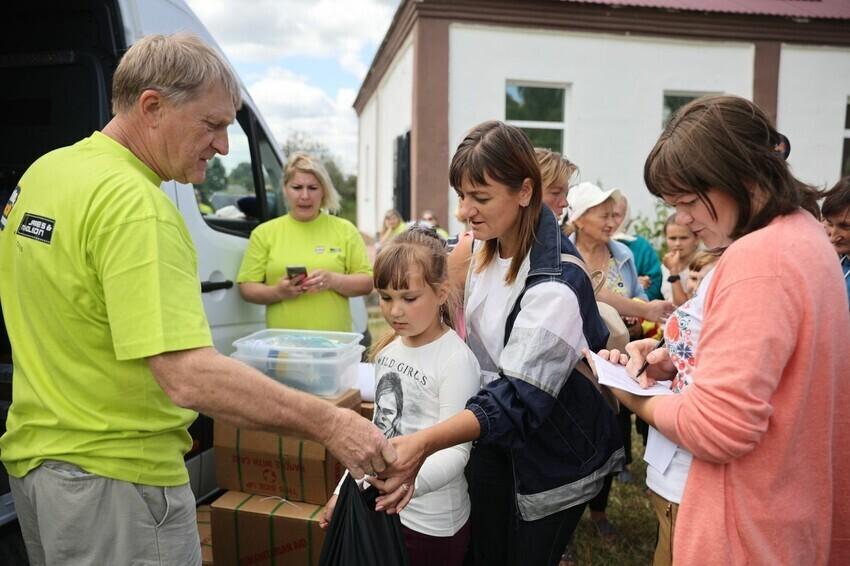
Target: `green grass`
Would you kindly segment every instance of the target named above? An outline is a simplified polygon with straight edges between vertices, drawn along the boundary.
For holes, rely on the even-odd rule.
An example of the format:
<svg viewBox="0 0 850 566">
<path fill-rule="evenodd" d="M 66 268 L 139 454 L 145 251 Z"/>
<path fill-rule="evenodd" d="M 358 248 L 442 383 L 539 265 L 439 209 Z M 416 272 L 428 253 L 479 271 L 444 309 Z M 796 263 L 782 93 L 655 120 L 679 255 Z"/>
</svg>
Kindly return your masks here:
<svg viewBox="0 0 850 566">
<path fill-rule="evenodd" d="M 645 475 L 646 465 L 642 458 L 644 447 L 642 439 L 632 428 L 632 462 L 629 467 L 634 479 L 630 484 L 624 484 L 615 480 L 609 497 L 608 512 L 609 519 L 616 527 L 620 534 L 617 541 L 610 544 L 606 543 L 599 537 L 587 511 L 578 526 L 574 536 L 579 562 L 582 566 L 597 565 L 635 566 L 651 564 L 655 546 L 657 523 L 646 492 Z M 374 341 L 390 329 L 376 306 L 369 309 L 369 328 Z"/>
<path fill-rule="evenodd" d="M 618 540 L 610 544 L 606 543 L 599 537 L 587 511 L 578 526 L 574 538 L 576 544 L 578 561 L 583 566 L 592 565 L 607 565 L 626 566 L 651 564 L 656 540 L 657 522 L 646 493 L 645 474 L 646 465 L 642 458 L 644 447 L 642 439 L 632 428 L 632 462 L 629 467 L 634 479 L 628 485 L 615 480 L 610 493 L 607 512 L 610 521 L 615 525 L 619 532 Z"/>
</svg>

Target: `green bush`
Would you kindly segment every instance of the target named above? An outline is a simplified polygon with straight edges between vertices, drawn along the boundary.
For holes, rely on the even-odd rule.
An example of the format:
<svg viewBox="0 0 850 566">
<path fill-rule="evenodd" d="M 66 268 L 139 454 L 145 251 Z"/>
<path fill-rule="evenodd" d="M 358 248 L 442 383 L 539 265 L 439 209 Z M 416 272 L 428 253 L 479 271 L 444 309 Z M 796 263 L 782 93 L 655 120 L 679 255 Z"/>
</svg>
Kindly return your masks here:
<svg viewBox="0 0 850 566">
<path fill-rule="evenodd" d="M 664 227 L 668 217 L 674 212 L 669 206 L 659 199 L 655 205 L 654 217 L 652 218 L 639 213 L 632 221 L 629 229 L 631 233 L 642 236 L 650 242 L 661 259 L 667 251 L 666 238 L 664 232 Z"/>
</svg>

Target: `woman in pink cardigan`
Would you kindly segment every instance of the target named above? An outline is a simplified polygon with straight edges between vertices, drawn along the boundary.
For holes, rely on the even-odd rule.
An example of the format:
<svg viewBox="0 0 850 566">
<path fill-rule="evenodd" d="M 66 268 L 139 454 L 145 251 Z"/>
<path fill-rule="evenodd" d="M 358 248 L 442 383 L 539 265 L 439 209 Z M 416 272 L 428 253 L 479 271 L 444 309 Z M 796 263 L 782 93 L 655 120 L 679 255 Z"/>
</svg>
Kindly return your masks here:
<svg viewBox="0 0 850 566">
<path fill-rule="evenodd" d="M 652 150 L 645 165 L 645 181 L 650 191 L 676 208 L 678 222 L 689 226 L 709 248 L 726 248 L 705 295 L 705 313 L 691 386 L 678 396 L 639 397 L 614 389 L 620 401 L 674 442 L 694 455 L 675 528 L 673 556 L 675 564 L 750 564 L 791 565 L 850 564 L 850 317 L 841 274 L 823 229 L 812 214 L 817 193 L 794 177 L 785 162 L 790 145 L 758 107 L 743 98 L 711 95 L 690 103 L 671 121 Z M 654 340 L 631 343 L 624 354 L 614 351 L 602 353 L 624 365 L 635 376 L 645 360 L 650 363 L 642 382 L 669 379 L 676 373 L 665 348 L 654 349 Z"/>
</svg>

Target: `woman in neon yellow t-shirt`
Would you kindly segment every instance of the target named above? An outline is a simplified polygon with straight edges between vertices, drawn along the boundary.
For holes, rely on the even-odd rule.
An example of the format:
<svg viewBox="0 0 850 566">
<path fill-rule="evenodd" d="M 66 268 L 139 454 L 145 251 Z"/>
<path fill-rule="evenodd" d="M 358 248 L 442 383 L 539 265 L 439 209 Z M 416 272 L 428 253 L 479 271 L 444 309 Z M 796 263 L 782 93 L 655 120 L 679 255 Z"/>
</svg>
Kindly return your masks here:
<svg viewBox="0 0 850 566">
<path fill-rule="evenodd" d="M 288 214 L 261 224 L 252 233 L 238 277 L 242 297 L 249 302 L 266 305 L 266 321 L 269 328 L 291 328 L 342 331 L 350 331 L 352 327 L 348 298 L 368 294 L 372 289 L 372 271 L 361 235 L 352 223 L 328 213 L 339 209 L 340 199 L 323 165 L 316 159 L 305 153 L 295 153 L 287 164 L 284 176 L 283 193 L 289 209 Z M 287 267 L 306 267 L 306 275 L 287 276 Z"/>
</svg>

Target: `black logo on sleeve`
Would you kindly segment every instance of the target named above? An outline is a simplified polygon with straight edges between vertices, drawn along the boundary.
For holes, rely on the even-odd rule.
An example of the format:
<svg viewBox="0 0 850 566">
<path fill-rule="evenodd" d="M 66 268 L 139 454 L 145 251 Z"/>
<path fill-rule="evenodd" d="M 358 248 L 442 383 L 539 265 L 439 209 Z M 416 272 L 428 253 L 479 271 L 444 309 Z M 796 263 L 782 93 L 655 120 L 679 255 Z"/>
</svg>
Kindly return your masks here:
<svg viewBox="0 0 850 566">
<path fill-rule="evenodd" d="M 33 239 L 47 244 L 51 244 L 55 221 L 52 219 L 28 213 L 25 213 L 16 233 L 19 235 Z"/>
</svg>

